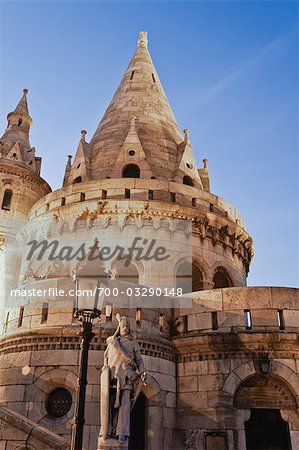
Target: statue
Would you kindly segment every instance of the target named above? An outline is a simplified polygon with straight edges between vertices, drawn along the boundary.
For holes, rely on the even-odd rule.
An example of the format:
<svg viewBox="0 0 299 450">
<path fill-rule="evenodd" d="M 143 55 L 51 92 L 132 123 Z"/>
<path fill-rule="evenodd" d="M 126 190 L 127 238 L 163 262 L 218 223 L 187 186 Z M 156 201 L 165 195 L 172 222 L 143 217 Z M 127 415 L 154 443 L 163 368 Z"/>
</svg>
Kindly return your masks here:
<svg viewBox="0 0 299 450">
<path fill-rule="evenodd" d="M 101 448 L 100 443 L 108 440 L 116 443 L 110 444 L 111 448 L 120 446 L 126 448 L 128 444 L 130 433 L 130 412 L 145 382 L 146 374 L 138 342 L 134 339 L 130 332 L 130 325 L 126 316 L 120 317 L 117 313 L 118 327 L 114 335 L 107 338 L 107 348 L 104 355 L 104 363 L 101 376 L 101 427 L 99 441 L 99 448 Z"/>
</svg>

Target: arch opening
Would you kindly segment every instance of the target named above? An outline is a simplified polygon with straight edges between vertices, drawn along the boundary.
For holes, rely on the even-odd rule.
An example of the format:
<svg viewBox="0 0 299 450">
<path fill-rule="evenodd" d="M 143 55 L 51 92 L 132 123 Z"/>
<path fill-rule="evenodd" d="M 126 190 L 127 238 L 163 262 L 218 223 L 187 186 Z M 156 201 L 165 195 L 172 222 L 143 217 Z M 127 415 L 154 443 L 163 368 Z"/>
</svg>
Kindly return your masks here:
<svg viewBox="0 0 299 450">
<path fill-rule="evenodd" d="M 80 176 L 76 177 L 73 183 L 74 184 L 81 183 L 82 182 L 82 178 L 83 177 Z"/>
<path fill-rule="evenodd" d="M 13 191 L 10 189 L 6 189 L 4 192 L 1 209 L 9 211 L 11 209 L 11 205 L 12 201 Z"/>
<path fill-rule="evenodd" d="M 213 289 L 224 288 L 230 287 L 233 286 L 233 285 L 229 276 L 224 268 L 220 267 L 216 269 L 216 270 L 213 277 L 213 282 L 214 284 Z"/>
<path fill-rule="evenodd" d="M 251 409 L 251 414 L 249 420 L 245 422 L 245 430 L 246 446 L 247 450 L 291 450 L 289 426 L 287 422 L 285 422 L 281 416 L 280 410 L 276 409 Z"/>
<path fill-rule="evenodd" d="M 184 262 L 178 266 L 176 277 L 176 287 L 181 288 L 183 293 L 194 292 L 198 291 L 203 290 L 203 276 L 202 272 L 196 264 L 188 262 Z"/>
<path fill-rule="evenodd" d="M 139 272 L 135 266 L 134 264 L 130 263 L 128 266 L 123 263 L 119 263 L 115 268 L 116 273 L 115 278 L 119 280 L 120 281 L 137 284 L 139 283 Z"/>
<path fill-rule="evenodd" d="M 183 178 L 183 184 L 191 186 L 193 186 L 193 182 L 191 178 L 192 177 L 190 177 L 186 175 Z"/>
<path fill-rule="evenodd" d="M 140 178 L 140 167 L 135 164 L 130 164 L 126 166 L 125 166 L 122 173 L 122 177 L 125 178 Z"/>
<path fill-rule="evenodd" d="M 247 450 L 291 450 L 289 424 L 281 417 L 281 410 L 293 410 L 297 407 L 292 393 L 282 380 L 271 374 L 266 374 L 258 373 L 245 379 L 239 387 L 235 395 L 234 402 L 235 406 L 241 409 L 250 410 L 250 418 L 244 423 L 246 443 Z"/>
</svg>

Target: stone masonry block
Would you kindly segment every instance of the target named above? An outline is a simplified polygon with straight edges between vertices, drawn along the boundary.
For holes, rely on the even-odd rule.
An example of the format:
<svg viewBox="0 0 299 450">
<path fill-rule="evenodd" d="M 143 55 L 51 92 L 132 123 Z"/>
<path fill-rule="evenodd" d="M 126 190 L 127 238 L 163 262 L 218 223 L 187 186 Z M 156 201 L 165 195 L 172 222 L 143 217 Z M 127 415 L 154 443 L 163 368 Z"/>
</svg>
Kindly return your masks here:
<svg viewBox="0 0 299 450">
<path fill-rule="evenodd" d="M 187 376 L 183 377 L 179 377 L 177 381 L 178 381 L 178 391 L 183 392 L 196 392 L 198 388 L 197 381 L 197 376 Z"/>
<path fill-rule="evenodd" d="M 192 314 L 187 317 L 187 323 L 188 331 L 198 330 L 200 331 L 211 330 L 212 328 L 212 321 L 211 314 L 209 313 L 201 313 L 197 314 Z"/>
</svg>

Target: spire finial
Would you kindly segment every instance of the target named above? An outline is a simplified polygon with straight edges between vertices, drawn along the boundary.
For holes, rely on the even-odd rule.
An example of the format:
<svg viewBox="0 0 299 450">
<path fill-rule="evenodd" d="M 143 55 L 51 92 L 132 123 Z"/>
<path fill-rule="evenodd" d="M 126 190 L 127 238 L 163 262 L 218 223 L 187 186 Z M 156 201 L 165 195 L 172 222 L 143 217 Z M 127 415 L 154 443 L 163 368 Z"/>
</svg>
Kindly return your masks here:
<svg viewBox="0 0 299 450">
<path fill-rule="evenodd" d="M 190 129 L 186 128 L 183 130 L 184 134 L 184 139 L 187 144 L 189 141 L 189 130 Z"/>
<path fill-rule="evenodd" d="M 23 90 L 23 94 L 18 104 L 13 112 L 14 113 L 18 113 L 30 115 L 29 114 L 27 102 L 27 97 L 28 89 L 24 88 Z"/>
<path fill-rule="evenodd" d="M 205 168 L 207 171 L 208 167 L 208 159 L 204 158 L 206 159 L 203 159 L 204 166 L 204 170 Z"/>
<path fill-rule="evenodd" d="M 81 130 L 82 137 L 80 138 L 85 141 L 85 136 L 87 133 L 87 131 L 85 130 Z"/>
<path fill-rule="evenodd" d="M 141 31 L 139 32 L 138 45 L 136 46 L 141 47 L 141 46 L 147 48 L 148 40 L 147 36 L 147 32 L 145 31 Z"/>
</svg>

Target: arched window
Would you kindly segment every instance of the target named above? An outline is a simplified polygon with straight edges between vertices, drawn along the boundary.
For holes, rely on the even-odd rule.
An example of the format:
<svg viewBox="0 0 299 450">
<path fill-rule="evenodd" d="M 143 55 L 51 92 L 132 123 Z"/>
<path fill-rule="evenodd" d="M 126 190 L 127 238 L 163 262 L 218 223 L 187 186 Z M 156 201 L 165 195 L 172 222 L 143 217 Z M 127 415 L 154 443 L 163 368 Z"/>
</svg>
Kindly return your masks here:
<svg viewBox="0 0 299 450">
<path fill-rule="evenodd" d="M 4 192 L 1 209 L 9 211 L 11 207 L 13 191 L 10 189 L 6 189 Z"/>
<path fill-rule="evenodd" d="M 193 186 L 193 182 L 191 178 L 190 177 L 186 175 L 187 176 L 184 176 L 183 180 L 183 184 L 191 186 Z"/>
<path fill-rule="evenodd" d="M 178 268 L 176 276 L 176 288 L 182 288 L 183 293 L 194 292 L 198 291 L 203 289 L 203 276 L 201 270 L 194 263 L 184 262 Z"/>
<path fill-rule="evenodd" d="M 83 177 L 79 176 L 74 180 L 73 184 L 81 183 L 82 182 L 82 178 Z"/>
<path fill-rule="evenodd" d="M 116 274 L 115 278 L 120 280 L 120 281 L 132 283 L 137 284 L 139 283 L 139 273 L 137 269 L 132 263 L 127 266 L 125 263 L 120 263 L 122 264 L 117 265 L 115 269 L 116 269 Z"/>
<path fill-rule="evenodd" d="M 192 292 L 203 290 L 203 276 L 201 271 L 197 265 L 193 264 L 192 265 Z"/>
<path fill-rule="evenodd" d="M 220 267 L 216 269 L 213 279 L 214 285 L 213 289 L 222 288 L 226 288 L 232 286 L 232 282 L 231 282 L 230 278 L 224 268 Z"/>
<path fill-rule="evenodd" d="M 95 242 L 91 252 L 87 254 L 86 262 L 79 264 L 76 270 L 78 278 L 82 277 L 86 279 L 90 278 L 92 280 L 99 280 L 102 284 L 106 283 L 109 278 L 108 274 L 105 270 L 105 268 L 101 261 L 101 249 L 98 242 Z"/>
<path fill-rule="evenodd" d="M 123 178 L 140 178 L 140 169 L 137 165 L 133 164 L 130 164 L 126 166 L 125 167 L 123 170 L 122 175 Z"/>
</svg>

